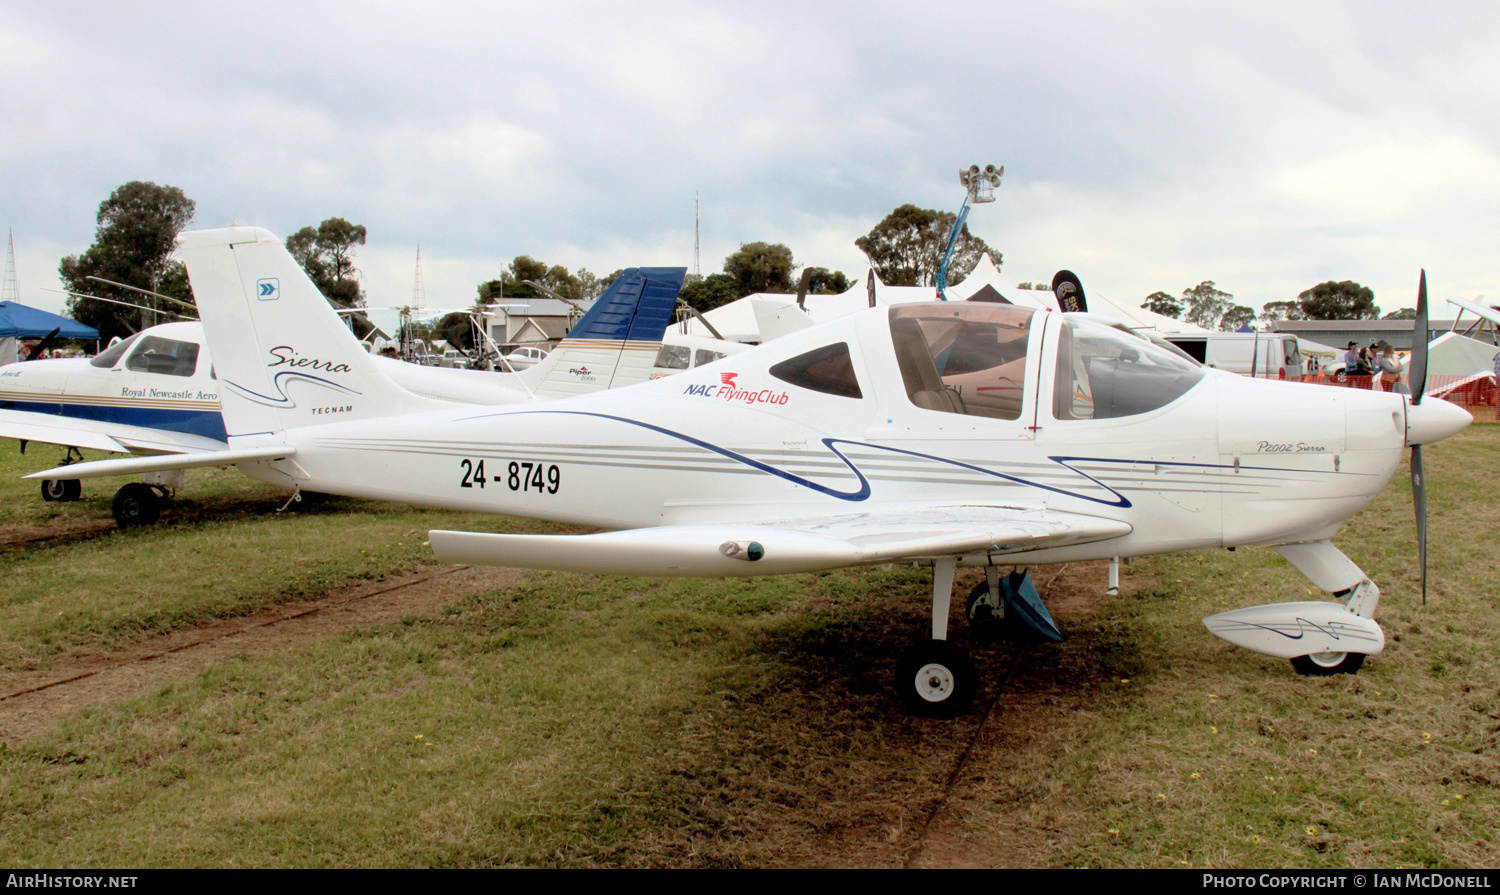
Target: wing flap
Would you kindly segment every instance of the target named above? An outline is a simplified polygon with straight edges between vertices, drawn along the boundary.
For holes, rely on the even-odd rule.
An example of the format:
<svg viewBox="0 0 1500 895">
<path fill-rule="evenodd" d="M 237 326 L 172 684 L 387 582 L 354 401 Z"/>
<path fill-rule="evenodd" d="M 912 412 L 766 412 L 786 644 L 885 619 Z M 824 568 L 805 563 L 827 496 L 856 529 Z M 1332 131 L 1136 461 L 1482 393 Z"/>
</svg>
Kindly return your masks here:
<svg viewBox="0 0 1500 895">
<path fill-rule="evenodd" d="M 122 453 L 177 453 L 227 449 L 225 443 L 202 435 L 19 410 L 0 410 L 0 436 L 21 440 Z"/>
<path fill-rule="evenodd" d="M 438 558 L 448 562 L 595 573 L 684 577 L 736 577 L 809 572 L 855 565 L 981 553 L 1013 553 L 1118 537 L 1132 530 L 1127 523 L 1085 515 L 1004 507 L 950 506 L 863 513 L 762 524 L 722 524 L 656 527 L 590 535 L 513 535 L 433 530 L 429 540 Z"/>
</svg>

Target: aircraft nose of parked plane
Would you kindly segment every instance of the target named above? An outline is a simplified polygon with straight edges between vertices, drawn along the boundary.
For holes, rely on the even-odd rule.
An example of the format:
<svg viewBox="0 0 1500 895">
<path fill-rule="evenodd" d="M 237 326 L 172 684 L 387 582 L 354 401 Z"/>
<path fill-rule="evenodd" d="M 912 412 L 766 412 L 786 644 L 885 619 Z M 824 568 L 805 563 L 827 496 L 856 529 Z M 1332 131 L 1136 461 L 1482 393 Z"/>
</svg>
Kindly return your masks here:
<svg viewBox="0 0 1500 895">
<path fill-rule="evenodd" d="M 1464 409 L 1442 399 L 1427 397 L 1421 403 L 1407 408 L 1407 431 L 1406 442 L 1408 446 L 1421 445 L 1438 442 L 1460 432 L 1472 422 L 1473 416 Z"/>
</svg>

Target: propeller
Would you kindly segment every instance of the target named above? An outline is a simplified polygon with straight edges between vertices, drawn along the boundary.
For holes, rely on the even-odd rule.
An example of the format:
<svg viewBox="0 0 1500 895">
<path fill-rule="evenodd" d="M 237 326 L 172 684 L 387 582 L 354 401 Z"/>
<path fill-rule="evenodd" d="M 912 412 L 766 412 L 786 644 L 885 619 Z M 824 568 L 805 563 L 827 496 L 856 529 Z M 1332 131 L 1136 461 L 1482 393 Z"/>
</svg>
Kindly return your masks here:
<svg viewBox="0 0 1500 895">
<path fill-rule="evenodd" d="M 56 327 L 38 343 L 33 347 L 24 360 L 29 361 L 34 360 L 47 350 L 55 343 L 60 332 L 60 327 Z"/>
<path fill-rule="evenodd" d="M 1428 315 L 1425 272 L 1423 268 L 1420 278 L 1418 298 L 1413 333 L 1413 345 L 1408 377 L 1411 393 L 1410 402 L 1412 407 L 1420 406 L 1425 390 L 1428 354 Z M 1427 542 L 1425 484 L 1420 444 L 1413 444 L 1410 465 L 1413 498 L 1416 520 L 1422 600 L 1424 607 L 1427 601 Z"/>
</svg>

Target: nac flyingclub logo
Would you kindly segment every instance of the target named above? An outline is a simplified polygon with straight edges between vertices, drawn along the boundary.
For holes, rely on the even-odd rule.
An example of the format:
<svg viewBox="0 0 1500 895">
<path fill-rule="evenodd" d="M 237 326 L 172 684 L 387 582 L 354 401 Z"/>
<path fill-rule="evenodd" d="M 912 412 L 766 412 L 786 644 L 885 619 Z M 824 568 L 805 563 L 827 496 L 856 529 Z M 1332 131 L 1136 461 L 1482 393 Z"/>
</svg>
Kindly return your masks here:
<svg viewBox="0 0 1500 895">
<path fill-rule="evenodd" d="M 774 391 L 770 389 L 747 389 L 738 387 L 735 382 L 738 374 L 734 372 L 725 372 L 720 374 L 720 385 L 704 383 L 687 386 L 682 394 L 750 404 L 786 404 L 789 400 L 789 394 L 784 391 Z"/>
<path fill-rule="evenodd" d="M 261 301 L 270 301 L 277 300 L 280 294 L 279 283 L 279 278 L 262 278 L 257 281 L 257 299 Z"/>
</svg>

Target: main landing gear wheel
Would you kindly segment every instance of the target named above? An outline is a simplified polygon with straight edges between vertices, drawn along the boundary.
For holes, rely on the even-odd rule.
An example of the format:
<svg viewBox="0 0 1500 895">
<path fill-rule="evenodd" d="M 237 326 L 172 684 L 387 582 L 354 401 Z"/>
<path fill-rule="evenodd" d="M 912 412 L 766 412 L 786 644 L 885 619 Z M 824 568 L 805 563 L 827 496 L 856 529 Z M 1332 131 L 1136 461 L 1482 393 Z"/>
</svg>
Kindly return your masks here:
<svg viewBox="0 0 1500 895">
<path fill-rule="evenodd" d="M 112 504 L 112 512 L 118 526 L 122 528 L 151 524 L 157 521 L 166 498 L 153 486 L 139 482 L 125 485 L 117 492 Z"/>
<path fill-rule="evenodd" d="M 987 581 L 980 581 L 971 591 L 966 601 L 965 614 L 972 634 L 976 639 L 995 640 L 1005 636 L 1008 626 L 1002 598 L 998 592 L 992 594 Z"/>
<path fill-rule="evenodd" d="M 1300 674 L 1308 676 L 1329 676 L 1339 674 L 1356 674 L 1360 669 L 1367 655 L 1360 653 L 1332 652 L 1334 653 L 1319 653 L 1295 657 L 1290 660 L 1295 670 Z"/>
<path fill-rule="evenodd" d="M 943 718 L 952 718 L 963 712 L 970 705 L 976 689 L 977 675 L 971 660 L 965 651 L 944 641 L 927 641 L 911 648 L 902 657 L 897 668 L 897 687 L 908 710 L 914 713 Z"/>
<path fill-rule="evenodd" d="M 43 501 L 69 502 L 78 500 L 81 495 L 81 484 L 79 480 L 42 480 L 40 488 Z"/>
</svg>

